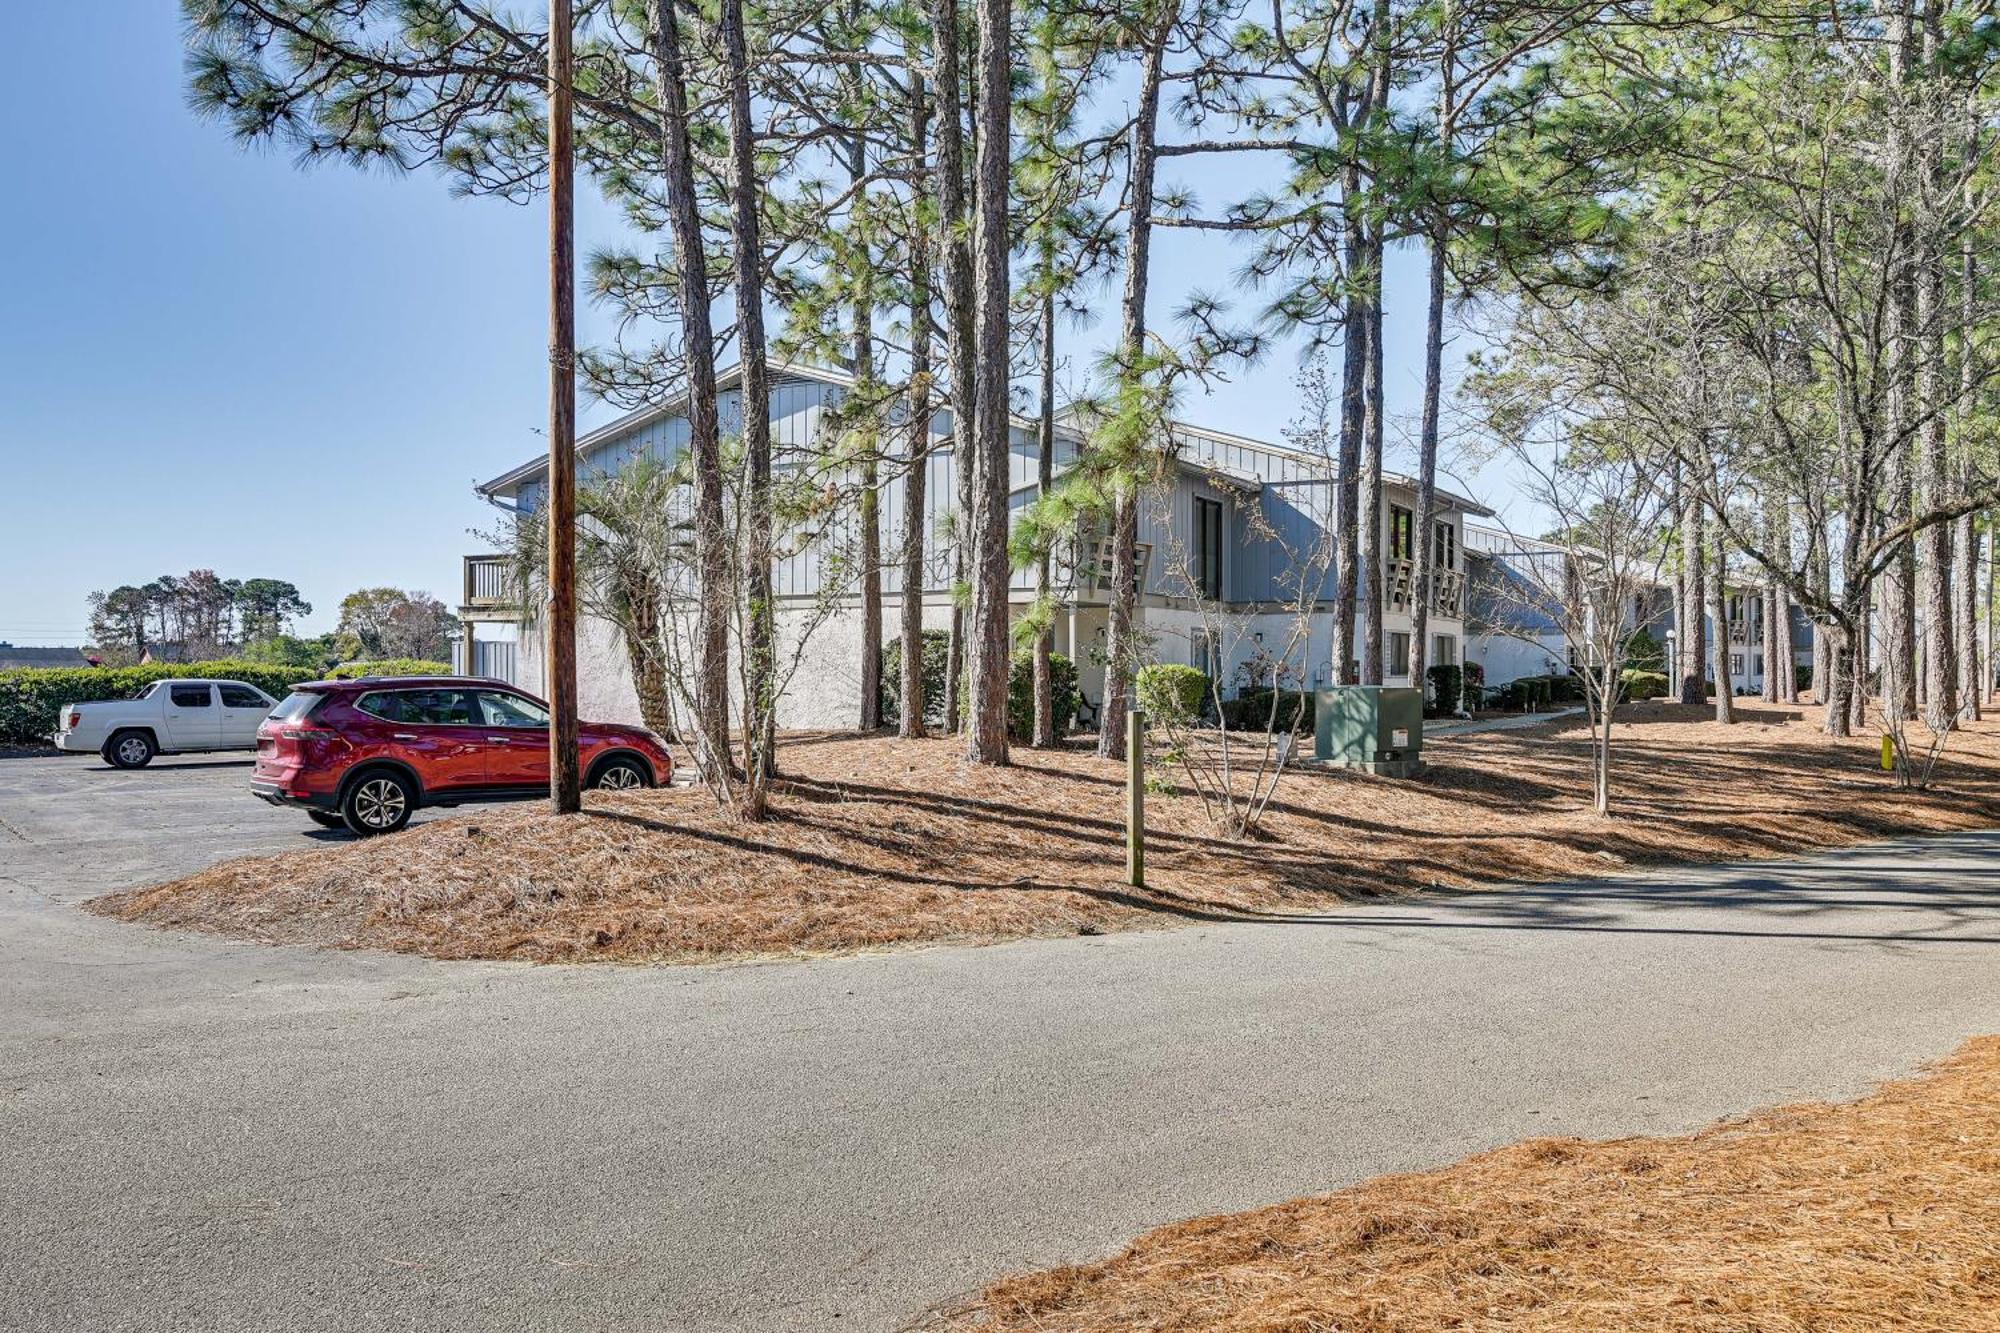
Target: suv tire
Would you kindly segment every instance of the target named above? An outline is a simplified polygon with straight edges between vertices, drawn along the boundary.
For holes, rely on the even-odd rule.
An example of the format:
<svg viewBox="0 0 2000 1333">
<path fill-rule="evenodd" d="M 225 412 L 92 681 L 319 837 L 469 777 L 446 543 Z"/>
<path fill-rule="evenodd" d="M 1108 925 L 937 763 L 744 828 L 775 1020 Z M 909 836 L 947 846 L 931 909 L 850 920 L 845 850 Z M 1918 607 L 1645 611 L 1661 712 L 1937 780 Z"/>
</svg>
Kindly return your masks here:
<svg viewBox="0 0 2000 1333">
<path fill-rule="evenodd" d="M 417 794 L 411 781 L 402 774 L 386 769 L 376 769 L 364 773 L 351 782 L 342 798 L 341 813 L 346 827 L 357 836 L 374 836 L 397 831 L 407 824 L 417 804 Z"/>
<path fill-rule="evenodd" d="M 119 769 L 139 769 L 150 763 L 157 753 L 157 746 L 146 732 L 135 730 L 125 730 L 114 733 L 106 742 L 101 753 L 106 762 Z"/>
<path fill-rule="evenodd" d="M 323 827 L 331 829 L 347 829 L 345 817 L 341 813 L 318 810 L 307 810 L 307 815 L 315 823 Z"/>
<path fill-rule="evenodd" d="M 592 772 L 587 786 L 591 789 L 619 791 L 651 788 L 654 784 L 651 775 L 637 759 L 622 755 L 603 760 Z"/>
</svg>

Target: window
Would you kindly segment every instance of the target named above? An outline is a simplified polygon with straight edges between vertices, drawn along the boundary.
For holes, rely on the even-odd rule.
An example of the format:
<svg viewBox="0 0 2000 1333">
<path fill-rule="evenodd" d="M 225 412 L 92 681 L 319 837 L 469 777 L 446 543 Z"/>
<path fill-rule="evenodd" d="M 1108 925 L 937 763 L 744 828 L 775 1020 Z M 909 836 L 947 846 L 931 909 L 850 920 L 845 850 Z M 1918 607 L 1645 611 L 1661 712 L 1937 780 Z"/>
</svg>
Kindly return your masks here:
<svg viewBox="0 0 2000 1333">
<path fill-rule="evenodd" d="M 1414 515 L 1410 509 L 1392 504 L 1390 508 L 1390 558 L 1397 560 L 1410 560 L 1414 558 Z"/>
<path fill-rule="evenodd" d="M 1449 523 L 1439 523 L 1435 525 L 1434 538 L 1433 563 L 1437 569 L 1451 570 L 1456 568 L 1456 558 L 1457 536 L 1456 529 Z"/>
<path fill-rule="evenodd" d="M 1212 599 L 1221 599 L 1223 583 L 1223 505 L 1217 500 L 1197 496 L 1194 500 L 1196 573 L 1197 594 Z"/>
<path fill-rule="evenodd" d="M 1431 659 L 1433 665 L 1457 665 L 1457 642 L 1455 636 L 1447 635 L 1438 635 L 1433 637 Z"/>
<path fill-rule="evenodd" d="M 1744 657 L 1740 654 L 1732 654 L 1730 659 L 1732 675 L 1742 675 L 1744 667 Z"/>
<path fill-rule="evenodd" d="M 222 706 L 228 708 L 244 708 L 265 709 L 270 707 L 270 701 L 253 689 L 246 686 L 234 684 L 223 684 L 218 687 L 221 695 Z"/>
<path fill-rule="evenodd" d="M 206 708 L 212 705 L 212 688 L 207 685 L 176 685 L 171 687 L 171 705 L 178 708 Z"/>
<path fill-rule="evenodd" d="M 301 691 L 294 691 L 278 705 L 271 715 L 272 720 L 285 721 L 294 721 L 302 719 L 320 702 L 323 696 L 316 693 Z"/>
<path fill-rule="evenodd" d="M 409 724 L 444 725 L 475 725 L 475 719 L 469 692 L 452 689 L 419 690 L 370 692 L 358 699 L 355 706 L 362 711 L 387 721 Z"/>
<path fill-rule="evenodd" d="M 1388 674 L 1392 676 L 1406 676 L 1410 673 L 1411 663 L 1410 658 L 1411 638 L 1410 634 L 1401 632 L 1391 632 L 1388 637 L 1389 641 L 1389 661 Z"/>
<path fill-rule="evenodd" d="M 541 706 L 523 697 L 497 691 L 479 691 L 477 697 L 485 725 L 503 728 L 546 728 L 549 721 L 549 714 Z"/>
</svg>

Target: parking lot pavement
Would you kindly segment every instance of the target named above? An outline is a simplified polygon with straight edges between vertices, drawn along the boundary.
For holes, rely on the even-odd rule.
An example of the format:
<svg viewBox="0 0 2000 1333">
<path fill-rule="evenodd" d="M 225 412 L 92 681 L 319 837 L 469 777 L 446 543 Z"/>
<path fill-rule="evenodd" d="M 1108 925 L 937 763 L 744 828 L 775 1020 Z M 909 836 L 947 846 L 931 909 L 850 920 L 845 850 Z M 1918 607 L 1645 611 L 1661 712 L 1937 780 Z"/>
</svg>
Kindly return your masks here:
<svg viewBox="0 0 2000 1333">
<path fill-rule="evenodd" d="M 323 835 L 298 816 L 249 799 L 241 762 L 176 761 L 128 775 L 82 760 L 0 760 L 0 1330 L 76 1333 L 893 1329 L 933 1302 L 1011 1270 L 1109 1252 L 1144 1227 L 1433 1165 L 1529 1135 L 1675 1132 L 1775 1101 L 1856 1094 L 2000 1023 L 2000 834 L 1911 839 L 1779 862 L 1670 870 L 1595 882 L 1434 896 L 1268 922 L 736 966 L 524 966 L 266 946 L 108 922 L 75 909 L 86 895 L 187 871 L 230 853 L 313 846 Z"/>
<path fill-rule="evenodd" d="M 182 876 L 232 856 L 306 848 L 349 838 L 344 832 L 322 829 L 299 811 L 267 805 L 248 792 L 252 762 L 248 755 L 218 754 L 160 757 L 144 769 L 118 770 L 93 755 L 44 755 L 0 759 L 0 882 L 12 893 L 40 893 L 62 902 Z M 60 874 L 37 873 L 60 867 Z"/>
</svg>

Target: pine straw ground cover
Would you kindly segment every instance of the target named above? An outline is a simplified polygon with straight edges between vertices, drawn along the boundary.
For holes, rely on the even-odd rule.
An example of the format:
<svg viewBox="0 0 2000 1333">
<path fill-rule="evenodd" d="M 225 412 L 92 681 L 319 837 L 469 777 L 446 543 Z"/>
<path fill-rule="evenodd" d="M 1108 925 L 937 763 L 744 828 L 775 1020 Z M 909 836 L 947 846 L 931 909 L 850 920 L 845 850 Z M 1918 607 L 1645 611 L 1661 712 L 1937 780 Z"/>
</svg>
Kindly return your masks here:
<svg viewBox="0 0 2000 1333">
<path fill-rule="evenodd" d="M 528 806 L 483 808 L 384 838 L 225 863 L 185 879 L 96 900 L 95 910 L 126 919 L 277 941 L 407 951 L 443 958 L 690 960 L 1061 934 L 1322 910 L 1341 901 L 1435 887 L 1601 875 L 1627 866 L 1771 855 L 1907 832 L 1992 826 L 2000 812 L 2000 722 L 1976 723 L 1954 743 L 1932 793 L 1901 795 L 1877 769 L 1877 739 L 1826 740 L 1802 710 L 1753 705 L 1736 727 L 1717 727 L 1699 710 L 1647 703 L 1618 732 L 1615 820 L 1598 820 L 1587 807 L 1587 738 L 1575 723 L 1435 741 L 1429 772 L 1409 781 L 1313 770 L 1288 777 L 1256 840 L 1217 840 L 1192 795 L 1149 796 L 1148 891 L 1123 887 L 1123 766 L 1080 751 L 1015 751 L 1015 766 L 994 771 L 964 764 L 958 741 L 828 737 L 787 744 L 775 820 L 746 827 L 690 789 L 589 797 L 587 815 L 562 819 Z"/>
<path fill-rule="evenodd" d="M 955 1331 L 1066 1333 L 1317 1330 L 1380 1333 L 1444 1330 L 1781 1330 L 1818 1333 L 2000 1329 L 2000 1037 L 1979 1037 L 1926 1077 L 1890 1085 L 1857 1104 L 1782 1107 L 1681 1138 L 1530 1140 L 1429 1173 L 1382 1177 L 1334 1194 L 1161 1227 L 1106 1261 L 1009 1278 L 935 1322 Z"/>
</svg>

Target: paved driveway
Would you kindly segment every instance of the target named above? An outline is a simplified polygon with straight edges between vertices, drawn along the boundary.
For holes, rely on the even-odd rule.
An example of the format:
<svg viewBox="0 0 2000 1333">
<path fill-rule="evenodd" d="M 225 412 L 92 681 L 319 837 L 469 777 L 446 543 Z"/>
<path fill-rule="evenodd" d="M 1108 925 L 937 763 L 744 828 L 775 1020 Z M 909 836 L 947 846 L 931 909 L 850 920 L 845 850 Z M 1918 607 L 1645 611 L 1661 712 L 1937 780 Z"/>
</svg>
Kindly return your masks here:
<svg viewBox="0 0 2000 1333">
<path fill-rule="evenodd" d="M 308 845 L 302 820 L 231 795 L 243 770 L 171 765 L 123 776 L 82 760 L 0 760 L 0 1328 L 38 1330 L 883 1329 L 1002 1270 L 1106 1252 L 1148 1225 L 1434 1164 L 1529 1134 L 1670 1132 L 1781 1099 L 1851 1095 L 2000 1024 L 2000 839 L 1981 835 L 1892 844 L 1794 862 L 1386 905 L 1295 921 L 751 966 L 678 968 L 443 965 L 396 957 L 263 948 L 108 923 L 73 910 L 77 898 L 245 850 Z"/>
</svg>

